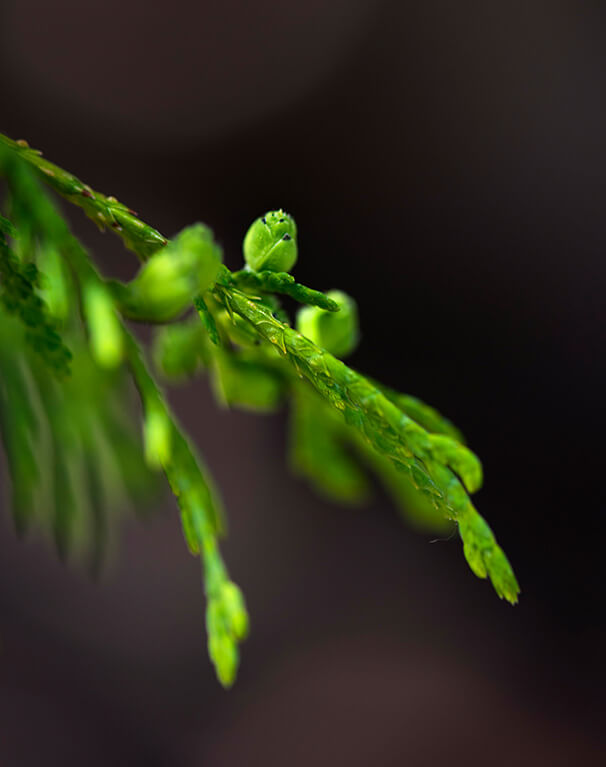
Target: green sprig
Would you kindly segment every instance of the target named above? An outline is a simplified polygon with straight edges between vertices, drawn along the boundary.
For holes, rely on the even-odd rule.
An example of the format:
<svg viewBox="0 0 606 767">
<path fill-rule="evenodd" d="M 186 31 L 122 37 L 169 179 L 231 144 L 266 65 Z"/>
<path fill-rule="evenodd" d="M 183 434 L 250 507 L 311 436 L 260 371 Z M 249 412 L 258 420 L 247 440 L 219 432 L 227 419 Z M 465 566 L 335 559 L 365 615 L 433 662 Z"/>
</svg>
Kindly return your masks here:
<svg viewBox="0 0 606 767">
<path fill-rule="evenodd" d="M 321 396 L 342 413 L 347 423 L 356 427 L 369 443 L 399 469 L 407 472 L 414 487 L 429 496 L 446 517 L 457 521 L 464 545 L 464 555 L 477 577 L 489 576 L 498 595 L 513 603 L 517 602 L 519 587 L 509 564 L 488 526 L 474 508 L 463 486 L 473 493 L 481 483 L 481 466 L 472 452 L 449 437 L 429 433 L 400 410 L 366 379 L 292 329 L 275 318 L 271 311 L 236 289 L 218 286 L 217 294 L 232 311 L 248 321 L 263 339 L 273 345 L 312 385 Z"/>
<path fill-rule="evenodd" d="M 257 272 L 248 269 L 244 269 L 231 273 L 229 282 L 236 287 L 242 289 L 287 295 L 300 303 L 318 307 L 327 311 L 334 312 L 340 311 L 338 303 L 325 294 L 296 282 L 293 276 L 286 272 L 263 271 Z"/>
<path fill-rule="evenodd" d="M 17 162 L 11 166 L 8 175 L 14 197 L 28 201 L 24 208 L 35 213 L 33 230 L 42 243 L 60 253 L 75 275 L 79 286 L 83 312 L 89 331 L 89 343 L 93 358 L 101 368 L 114 369 L 127 360 L 143 403 L 145 456 L 151 468 L 163 470 L 179 504 L 185 538 L 192 553 L 203 556 L 203 571 L 209 580 L 205 585 L 209 615 L 222 614 L 222 621 L 209 620 L 209 649 L 220 680 L 226 687 L 233 683 L 238 665 L 237 643 L 245 637 L 248 619 L 240 592 L 228 578 L 215 541 L 224 528 L 224 517 L 217 493 L 200 457 L 196 455 L 171 412 L 164 396 L 150 372 L 138 343 L 119 319 L 116 303 L 126 294 L 113 283 L 105 283 L 91 262 L 88 255 L 43 193 L 28 176 L 24 166 Z M 73 459 L 82 464 L 80 471 L 89 475 L 93 517 L 102 523 L 96 499 L 100 489 L 97 475 L 85 452 L 78 461 L 82 439 L 65 418 L 63 392 L 49 388 L 42 378 L 38 383 L 51 429 L 53 456 L 54 517 L 51 524 L 59 552 L 65 557 L 71 544 L 83 500 L 74 489 L 69 464 Z M 38 463 L 33 451 L 35 442 L 28 430 L 21 428 L 4 412 L 3 433 L 17 493 L 14 504 L 22 528 L 34 505 L 33 497 L 25 490 L 36 487 Z M 183 235 L 187 243 L 186 257 L 201 246 L 200 229 L 193 227 Z M 200 262 L 206 270 L 208 262 L 190 258 L 191 266 L 198 269 L 190 290 L 204 289 L 209 282 L 201 283 Z M 8 396 L 26 412 L 27 400 L 20 385 L 21 401 L 13 388 L 7 391 Z M 151 268 L 157 270 L 153 258 L 144 268 L 147 288 Z M 103 526 L 97 524 L 95 537 L 100 544 L 105 535 Z M 1 231 L 12 235 L 15 231 L 4 218 Z M 206 230 L 202 239 L 216 249 Z M 29 293 L 42 305 L 33 292 L 34 282 L 29 280 Z M 5 399 L 0 397 L 0 410 L 6 411 Z M 17 260 L 11 259 L 8 265 L 18 268 Z M 162 255 L 166 259 L 171 257 L 166 249 Z M 215 253 L 215 271 L 220 263 Z M 190 278 L 183 272 L 183 281 Z M 163 262 L 158 268 L 167 269 Z"/>
<path fill-rule="evenodd" d="M 15 339 L 14 347 L 0 345 L 0 427 L 11 474 L 16 522 L 20 529 L 27 527 L 48 479 L 41 448 L 40 415 L 52 447 L 52 513 L 44 520 L 64 555 L 79 537 L 87 506 L 91 538 L 103 542 L 109 534 L 106 506 L 116 497 L 113 476 L 119 474 L 126 488 L 140 495 L 151 483 L 150 470 L 164 473 L 179 506 L 184 536 L 191 553 L 201 558 L 205 594 L 208 650 L 222 685 L 233 684 L 239 661 L 238 646 L 248 633 L 248 617 L 241 592 L 229 578 L 217 544 L 225 526 L 221 504 L 207 468 L 173 414 L 138 341 L 125 324 L 126 319 L 163 325 L 154 336 L 154 360 L 166 377 L 184 378 L 206 367 L 220 403 L 269 413 L 288 400 L 292 408 L 291 459 L 293 467 L 327 496 L 349 503 L 361 503 L 370 491 L 366 470 L 373 470 L 414 525 L 437 531 L 453 520 L 457 525 L 468 564 L 477 577 L 490 578 L 498 595 L 515 604 L 519 588 L 508 560 L 469 497 L 482 483 L 482 466 L 456 427 L 433 408 L 414 397 L 393 391 L 353 370 L 336 358 L 352 351 L 359 337 L 355 301 L 337 290 L 326 294 L 300 284 L 287 272 L 298 256 L 295 219 L 279 209 L 255 220 L 245 238 L 244 254 L 248 267 L 233 273 L 221 263 L 221 250 L 204 224 L 185 228 L 171 243 L 115 198 L 105 196 L 42 157 L 40 152 L 0 134 L 0 171 L 8 180 L 11 221 L 0 217 L 0 333 Z M 31 173 L 79 207 L 99 226 L 115 232 L 144 263 L 129 284 L 103 278 Z M 143 447 L 132 439 L 122 406 L 125 380 L 134 382 L 143 408 Z M 307 305 L 296 322 L 310 337 L 294 329 L 279 299 L 282 295 Z M 73 376 L 51 381 L 42 363 L 60 373 L 68 359 L 63 339 L 74 348 Z M 102 546 L 96 546 L 95 561 L 99 565 Z"/>
<path fill-rule="evenodd" d="M 41 179 L 67 200 L 83 209 L 86 215 L 101 229 L 109 228 L 121 237 L 126 247 L 134 252 L 144 261 L 169 242 L 157 230 L 141 221 L 135 212 L 112 196 L 107 196 L 95 191 L 72 174 L 43 158 L 41 151 L 30 148 L 27 142 L 23 140 L 15 141 L 0 133 L 0 144 L 9 149 L 18 157 L 36 170 Z"/>
</svg>

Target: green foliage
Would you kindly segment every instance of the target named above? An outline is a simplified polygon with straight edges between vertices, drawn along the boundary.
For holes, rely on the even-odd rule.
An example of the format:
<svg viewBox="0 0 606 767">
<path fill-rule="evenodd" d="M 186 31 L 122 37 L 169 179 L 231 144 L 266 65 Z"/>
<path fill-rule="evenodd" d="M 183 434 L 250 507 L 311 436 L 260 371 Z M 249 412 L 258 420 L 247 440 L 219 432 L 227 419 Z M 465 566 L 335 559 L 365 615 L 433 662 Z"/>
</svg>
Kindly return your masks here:
<svg viewBox="0 0 606 767">
<path fill-rule="evenodd" d="M 108 228 L 115 232 L 123 241 L 125 246 L 137 254 L 141 260 L 145 260 L 168 242 L 160 233 L 137 218 L 137 213 L 111 196 L 106 196 L 93 190 L 74 176 L 43 158 L 41 152 L 30 148 L 26 141 L 15 141 L 0 133 L 0 146 L 4 149 L 3 156 L 9 163 L 13 163 L 15 158 L 19 158 L 36 170 L 42 180 L 70 202 L 82 208 L 85 213 L 101 230 Z M 33 179 L 27 179 L 27 183 L 33 183 Z"/>
<path fill-rule="evenodd" d="M 355 301 L 342 291 L 332 290 L 326 296 L 338 306 L 338 313 L 329 313 L 321 311 L 316 307 L 307 306 L 301 309 L 297 315 L 296 326 L 300 333 L 338 358 L 344 358 L 353 352 L 357 345 L 359 334 L 357 308 Z"/>
<path fill-rule="evenodd" d="M 71 352 L 63 343 L 46 304 L 37 292 L 39 285 L 39 273 L 35 262 L 21 263 L 9 246 L 6 235 L 17 236 L 17 232 L 7 219 L 0 217 L 0 300 L 5 311 L 18 317 L 26 330 L 25 339 L 31 348 L 36 351 L 54 373 L 59 376 L 68 375 L 71 356 Z"/>
<path fill-rule="evenodd" d="M 355 434 L 336 413 L 322 403 L 306 386 L 302 386 L 293 380 L 294 397 L 292 402 L 290 458 L 293 470 L 309 480 L 318 492 L 335 501 L 353 505 L 359 505 L 367 501 L 370 495 L 370 486 L 367 475 L 351 450 L 348 438 Z"/>
<path fill-rule="evenodd" d="M 128 495 L 144 502 L 159 472 L 163 473 L 178 503 L 185 541 L 191 553 L 201 558 L 209 654 L 223 686 L 233 684 L 239 661 L 239 644 L 248 634 L 248 618 L 242 594 L 229 577 L 217 544 L 226 527 L 221 502 L 204 462 L 173 415 L 141 344 L 125 321 L 157 323 L 152 354 L 156 370 L 167 380 L 182 380 L 207 372 L 219 404 L 268 413 L 287 403 L 291 411 L 290 464 L 326 497 L 350 504 L 362 504 L 371 494 L 370 472 L 384 486 L 406 519 L 420 530 L 440 532 L 455 524 L 462 539 L 464 555 L 476 576 L 490 579 L 498 595 L 515 604 L 519 589 L 508 560 L 469 498 L 482 484 L 482 467 L 454 425 L 418 398 L 393 391 L 351 369 L 338 358 L 350 354 L 358 340 L 357 308 L 353 299 L 338 290 L 326 294 L 299 284 L 289 273 L 297 258 L 295 222 L 281 210 L 254 221 L 243 242 L 247 268 L 232 272 L 222 264 L 221 251 L 207 226 L 196 224 L 183 230 L 171 243 L 126 206 L 99 193 L 41 157 L 40 153 L 0 135 L 0 170 L 8 185 L 7 218 L 0 218 L 0 428 L 12 484 L 15 523 L 20 531 L 34 521 L 53 536 L 61 556 L 87 551 L 94 570 L 99 568 L 112 528 L 110 518 Z M 144 263 L 129 284 L 102 277 L 38 182 L 40 178 L 97 222 L 114 230 Z M 294 329 L 279 299 L 283 294 L 303 304 Z M 143 415 L 138 425 L 131 399 L 137 390 Z"/>
<path fill-rule="evenodd" d="M 160 327 L 154 337 L 153 354 L 155 366 L 167 379 L 175 381 L 188 379 L 194 376 L 202 363 L 203 337 L 204 330 L 198 318 L 194 316 L 185 321 Z"/>
<path fill-rule="evenodd" d="M 337 302 L 329 296 L 319 291 L 311 289 L 296 282 L 293 276 L 286 272 L 270 271 L 266 270 L 257 272 L 248 269 L 244 269 L 233 273 L 222 272 L 222 281 L 244 290 L 287 295 L 301 303 L 321 308 L 330 312 L 338 312 L 340 307 Z"/>
<path fill-rule="evenodd" d="M 134 280 L 127 284 L 113 283 L 113 289 L 123 315 L 132 319 L 149 322 L 166 322 L 176 318 L 191 306 L 192 297 L 201 294 L 214 284 L 221 261 L 221 252 L 213 240 L 211 230 L 199 223 L 182 230 L 176 238 L 160 251 L 156 253 L 142 266 Z"/>
</svg>

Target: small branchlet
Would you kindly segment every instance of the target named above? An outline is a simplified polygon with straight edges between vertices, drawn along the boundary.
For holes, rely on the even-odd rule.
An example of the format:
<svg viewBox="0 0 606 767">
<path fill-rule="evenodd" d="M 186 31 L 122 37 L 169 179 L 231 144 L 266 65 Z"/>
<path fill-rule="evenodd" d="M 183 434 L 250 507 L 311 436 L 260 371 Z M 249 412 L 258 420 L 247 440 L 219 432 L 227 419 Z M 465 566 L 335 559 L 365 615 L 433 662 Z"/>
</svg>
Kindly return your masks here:
<svg viewBox="0 0 606 767">
<path fill-rule="evenodd" d="M 295 219 L 279 209 L 256 219 L 243 240 L 246 268 L 233 272 L 221 263 L 222 254 L 209 228 L 200 223 L 186 228 L 170 242 L 123 204 L 93 190 L 22 143 L 0 135 L 0 173 L 6 178 L 11 221 L 0 217 L 0 429 L 13 486 L 13 505 L 17 529 L 24 530 L 34 519 L 52 534 L 62 557 L 77 549 L 92 549 L 92 567 L 98 570 L 111 529 L 111 510 L 122 501 L 122 490 L 140 500 L 163 472 L 178 504 L 185 542 L 193 555 L 201 557 L 209 654 L 221 683 L 228 688 L 234 681 L 239 661 L 239 644 L 247 635 L 249 622 L 242 593 L 229 577 L 217 543 L 226 528 L 221 503 L 206 466 L 172 412 L 128 320 L 157 324 L 152 353 L 156 368 L 168 379 L 184 379 L 207 370 L 217 399 L 223 405 L 269 413 L 287 402 L 291 409 L 290 465 L 327 497 L 354 505 L 370 495 L 369 470 L 379 478 L 407 519 L 420 529 L 441 532 L 456 523 L 469 567 L 480 578 L 490 578 L 498 595 L 515 604 L 519 588 L 508 560 L 469 498 L 482 484 L 482 466 L 454 425 L 420 399 L 396 392 L 362 375 L 340 360 L 354 350 L 360 338 L 355 300 L 340 291 L 323 292 L 298 284 L 290 273 L 298 257 Z M 102 277 L 36 179 L 35 174 L 100 225 L 116 232 L 144 263 L 129 284 Z M 295 329 L 280 301 L 285 295 L 305 305 L 298 313 Z M 129 397 L 137 389 L 144 415 L 138 429 Z M 43 457 L 40 423 L 50 435 L 52 461 Z M 52 498 L 39 503 L 39 488 L 51 485 Z"/>
<path fill-rule="evenodd" d="M 293 276 L 285 272 L 266 271 L 256 272 L 246 269 L 231 273 L 229 282 L 236 287 L 254 292 L 271 293 L 286 295 L 301 303 L 331 312 L 338 312 L 340 307 L 337 301 L 329 295 L 307 287 L 296 282 Z"/>
<path fill-rule="evenodd" d="M 41 151 L 31 148 L 26 141 L 15 141 L 0 133 L 0 146 L 6 156 L 18 157 L 33 168 L 42 180 L 68 201 L 82 208 L 86 215 L 101 229 L 109 228 L 121 237 L 126 247 L 136 253 L 143 262 L 168 243 L 167 239 L 152 227 L 137 219 L 137 213 L 112 196 L 107 196 L 93 190 L 74 176 L 44 158 Z"/>
</svg>

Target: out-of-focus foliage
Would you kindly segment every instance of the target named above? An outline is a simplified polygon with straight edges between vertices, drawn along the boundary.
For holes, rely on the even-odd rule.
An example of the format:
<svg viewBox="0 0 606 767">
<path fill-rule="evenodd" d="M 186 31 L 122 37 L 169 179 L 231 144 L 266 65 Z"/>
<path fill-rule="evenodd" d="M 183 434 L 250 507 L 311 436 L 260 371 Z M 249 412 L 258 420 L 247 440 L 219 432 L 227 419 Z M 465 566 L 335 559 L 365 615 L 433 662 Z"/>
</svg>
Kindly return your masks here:
<svg viewBox="0 0 606 767">
<path fill-rule="evenodd" d="M 347 366 L 339 358 L 353 352 L 359 337 L 355 300 L 338 290 L 326 294 L 300 284 L 288 273 L 297 259 L 296 224 L 282 209 L 255 220 L 244 240 L 246 268 L 230 273 L 208 226 L 194 223 L 170 242 L 119 201 L 99 194 L 22 143 L 0 135 L 0 173 L 7 182 L 6 208 L 0 223 L 0 427 L 12 484 L 14 519 L 20 532 L 33 522 L 52 533 L 62 557 L 74 550 L 88 551 L 93 568 L 98 569 L 112 526 L 109 519 L 129 495 L 142 507 L 159 471 L 163 472 L 178 503 L 185 540 L 191 553 L 200 557 L 207 604 L 208 651 L 222 685 L 233 684 L 239 661 L 238 645 L 248 634 L 248 617 L 241 592 L 230 579 L 217 546 L 225 525 L 221 502 L 202 459 L 174 417 L 141 344 L 126 325 L 126 320 L 157 324 L 151 355 L 158 375 L 170 383 L 207 372 L 219 404 L 268 413 L 285 405 L 291 412 L 290 462 L 294 470 L 327 497 L 349 504 L 364 503 L 371 491 L 370 474 L 384 486 L 406 519 L 419 529 L 440 532 L 457 524 L 466 558 L 475 575 L 490 578 L 498 595 L 515 604 L 519 589 L 508 560 L 469 498 L 482 484 L 482 468 L 454 425 L 418 398 L 391 391 Z M 99 225 L 113 229 L 144 263 L 129 284 L 103 278 L 40 185 L 38 177 L 81 208 Z M 294 329 L 279 299 L 283 294 L 303 304 Z M 143 417 L 136 418 L 132 400 L 137 390 Z"/>
</svg>

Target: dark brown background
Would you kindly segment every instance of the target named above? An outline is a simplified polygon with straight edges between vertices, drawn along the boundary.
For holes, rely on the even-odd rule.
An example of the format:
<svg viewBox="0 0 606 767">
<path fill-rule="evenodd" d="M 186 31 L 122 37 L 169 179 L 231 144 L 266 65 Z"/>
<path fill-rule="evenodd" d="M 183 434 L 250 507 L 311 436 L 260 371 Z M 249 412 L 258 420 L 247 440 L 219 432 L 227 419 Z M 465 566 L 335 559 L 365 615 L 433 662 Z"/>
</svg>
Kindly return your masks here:
<svg viewBox="0 0 606 767">
<path fill-rule="evenodd" d="M 384 497 L 362 511 L 343 510 L 319 500 L 284 468 L 286 415 L 269 418 L 217 412 L 204 382 L 173 392 L 174 405 L 199 444 L 223 489 L 232 527 L 224 552 L 234 578 L 244 586 L 253 621 L 237 686 L 227 694 L 216 683 L 206 655 L 198 564 L 186 553 L 171 499 L 158 498 L 158 513 L 147 525 L 128 519 L 112 563 L 99 584 L 60 564 L 41 540 L 16 543 L 8 513 L 3 513 L 0 564 L 0 765 L 401 765 L 604 765 L 604 583 L 604 312 L 606 209 L 605 11 L 599 2 L 373 2 L 369 0 L 145 3 L 5 0 L 0 17 L 0 129 L 28 141 L 96 187 L 124 199 L 168 236 L 195 219 L 211 224 L 235 267 L 246 226 L 258 214 L 280 204 L 295 214 L 300 232 L 299 280 L 321 287 L 341 286 L 359 299 L 364 337 L 355 365 L 442 408 L 461 426 L 484 461 L 487 481 L 477 500 L 515 565 L 524 593 L 517 609 L 509 608 L 467 570 L 457 539 L 435 543 L 404 528 Z M 108 273 L 129 276 L 136 264 L 109 236 L 101 237 L 75 212 L 74 226 L 95 250 Z"/>
</svg>

